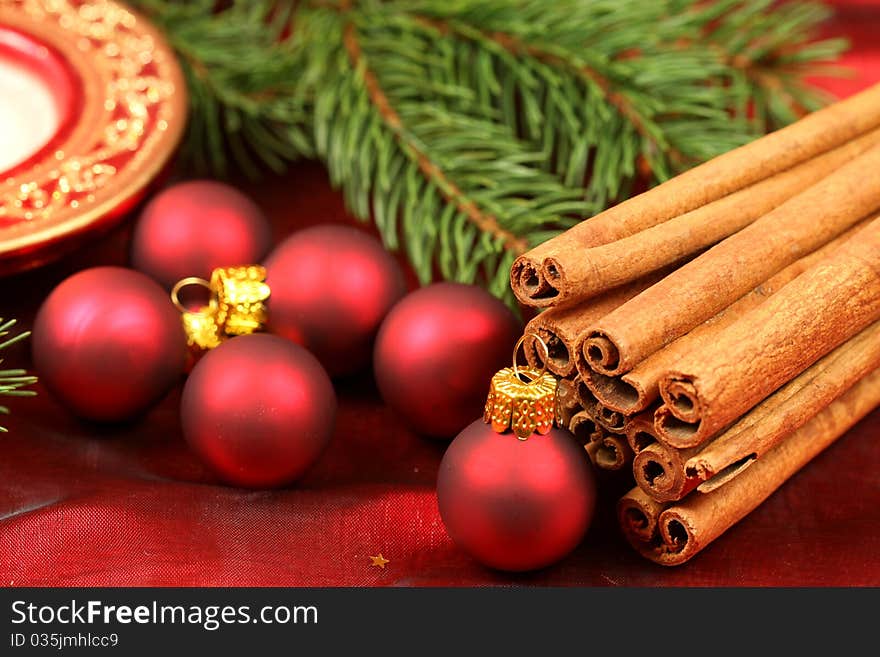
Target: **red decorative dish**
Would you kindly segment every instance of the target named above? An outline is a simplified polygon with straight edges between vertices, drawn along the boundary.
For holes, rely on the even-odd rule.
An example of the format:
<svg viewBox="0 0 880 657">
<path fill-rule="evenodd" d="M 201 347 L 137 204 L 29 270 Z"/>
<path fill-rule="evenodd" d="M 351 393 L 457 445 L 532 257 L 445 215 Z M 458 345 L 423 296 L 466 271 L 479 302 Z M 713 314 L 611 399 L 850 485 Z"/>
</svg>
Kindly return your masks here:
<svg viewBox="0 0 880 657">
<path fill-rule="evenodd" d="M 169 160 L 181 139 L 186 119 L 186 90 L 182 74 L 173 54 L 157 30 L 143 18 L 121 4 L 107 0 L 0 0 L 0 275 L 39 265 L 72 249 L 91 234 L 116 222 L 140 197 Z"/>
</svg>

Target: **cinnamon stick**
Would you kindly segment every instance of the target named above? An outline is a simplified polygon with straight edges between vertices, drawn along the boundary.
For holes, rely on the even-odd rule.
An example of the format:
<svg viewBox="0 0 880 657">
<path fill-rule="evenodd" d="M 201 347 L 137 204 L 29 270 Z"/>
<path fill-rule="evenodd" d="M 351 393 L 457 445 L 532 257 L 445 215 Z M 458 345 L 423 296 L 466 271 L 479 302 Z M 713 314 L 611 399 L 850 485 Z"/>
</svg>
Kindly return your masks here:
<svg viewBox="0 0 880 657">
<path fill-rule="evenodd" d="M 724 532 L 758 506 L 789 478 L 854 425 L 880 403 L 880 370 L 875 370 L 826 407 L 805 424 L 793 432 L 750 467 L 728 483 L 706 494 L 692 494 L 679 503 L 663 508 L 657 517 L 658 533 L 651 535 L 647 529 L 640 528 L 637 518 L 640 509 L 648 522 L 662 505 L 651 506 L 642 490 L 642 498 L 630 491 L 618 504 L 618 514 L 625 536 L 644 557 L 663 565 L 678 565 L 688 561 Z M 634 499 L 644 505 L 638 507 Z"/>
<path fill-rule="evenodd" d="M 579 410 L 572 415 L 568 423 L 567 427 L 577 441 L 583 446 L 593 464 L 599 468 L 607 470 L 620 470 L 630 463 L 632 458 L 632 453 L 624 437 L 609 433 L 599 426 L 591 414 L 584 410 Z"/>
<path fill-rule="evenodd" d="M 699 447 L 691 448 L 682 450 L 671 447 L 661 442 L 656 442 L 642 449 L 635 457 L 633 463 L 633 472 L 636 483 L 643 491 L 654 499 L 661 502 L 677 501 L 683 497 L 688 490 L 692 490 L 693 486 L 688 488 L 688 480 L 685 473 L 685 462 L 699 451 Z"/>
<path fill-rule="evenodd" d="M 629 415 L 642 412 L 660 398 L 659 384 L 662 377 L 688 353 L 698 353 L 716 340 L 716 336 L 748 312 L 776 293 L 792 280 L 830 254 L 870 221 L 864 220 L 819 249 L 794 262 L 711 318 L 650 356 L 623 375 L 612 377 L 601 374 L 590 368 L 583 354 L 583 344 L 586 340 L 586 333 L 582 333 L 582 338 L 576 349 L 576 364 L 580 378 L 598 400 L 607 407 Z"/>
<path fill-rule="evenodd" d="M 606 244 L 634 234 L 705 205 L 788 169 L 841 145 L 880 126 L 880 84 L 807 116 L 795 123 L 715 158 L 605 211 L 531 250 L 516 260 L 511 270 L 511 286 L 518 298 L 528 306 L 548 306 L 570 297 L 580 283 L 591 275 L 589 264 L 581 261 L 584 249 Z"/>
<path fill-rule="evenodd" d="M 595 371 L 611 376 L 631 370 L 637 363 L 713 316 L 753 288 L 796 260 L 825 244 L 880 206 L 880 185 L 864 184 L 865 172 L 880 170 L 880 146 L 875 146 L 835 171 L 822 180 L 676 270 L 658 283 L 611 312 L 593 325 L 583 347 L 586 359 Z"/>
<path fill-rule="evenodd" d="M 624 434 L 627 417 L 621 413 L 608 408 L 599 402 L 579 377 L 576 377 L 573 381 L 578 399 L 581 406 L 600 427 L 610 432 Z"/>
<path fill-rule="evenodd" d="M 624 427 L 628 442 L 634 454 L 636 455 L 649 446 L 657 442 L 657 436 L 653 419 L 654 411 L 649 411 L 632 417 L 628 417 Z"/>
<path fill-rule="evenodd" d="M 601 427 L 610 432 L 620 434 L 625 434 L 626 416 L 619 412 L 608 408 L 597 401 L 594 407 L 593 412 L 594 419 Z"/>
<path fill-rule="evenodd" d="M 622 470 L 632 462 L 633 454 L 625 436 L 612 433 L 604 433 L 601 437 L 585 445 L 586 452 L 595 466 L 603 470 L 616 471 Z"/>
<path fill-rule="evenodd" d="M 593 394 L 580 378 L 575 376 L 572 380 L 579 403 L 581 407 L 592 415 L 599 402 Z"/>
<path fill-rule="evenodd" d="M 661 380 L 660 391 L 665 404 L 655 414 L 655 427 L 660 437 L 671 446 L 682 448 L 699 445 L 830 351 L 880 318 L 880 218 L 876 218 L 833 253 L 789 283 L 784 288 L 720 333 L 715 341 L 702 351 L 688 354 Z"/>
<path fill-rule="evenodd" d="M 880 129 L 875 129 L 845 144 L 712 202 L 629 236 L 609 243 L 585 249 L 580 253 L 576 269 L 573 265 L 564 271 L 565 292 L 555 297 L 551 305 L 564 304 L 569 305 L 597 295 L 609 289 L 638 279 L 665 266 L 682 261 L 740 230 L 860 154 L 880 142 Z"/>
<path fill-rule="evenodd" d="M 547 369 L 558 377 L 569 377 L 575 374 L 576 347 L 580 344 L 583 332 L 590 323 L 599 319 L 649 287 L 662 278 L 662 272 L 646 276 L 642 279 L 609 291 L 583 305 L 555 307 L 542 312 L 529 321 L 524 332 L 526 336 L 524 347 L 526 358 L 530 366 L 540 369 L 544 366 L 544 352 L 539 342 L 531 335 L 537 335 L 542 339 L 547 347 Z"/>
<path fill-rule="evenodd" d="M 686 481 L 681 491 L 686 492 L 699 485 L 699 491 L 708 492 L 730 481 L 776 445 L 792 430 L 797 429 L 866 375 L 880 367 L 880 322 L 876 322 L 820 360 L 757 406 L 729 429 L 693 455 L 689 449 L 678 452 L 686 461 L 681 471 Z"/>
<path fill-rule="evenodd" d="M 595 421 L 590 414 L 585 411 L 581 410 L 573 414 L 569 422 L 568 428 L 578 442 L 585 447 L 591 443 L 602 440 L 606 433 Z"/>
<path fill-rule="evenodd" d="M 658 502 L 647 495 L 640 488 L 636 487 L 631 490 L 620 499 L 617 505 L 617 511 L 618 521 L 624 534 L 634 545 L 649 544 L 656 539 L 659 519 L 661 513 L 669 505 Z"/>
<path fill-rule="evenodd" d="M 592 441 L 601 439 L 605 432 L 595 421 L 590 413 L 583 409 L 576 387 L 576 381 L 569 379 L 560 379 L 557 385 L 556 402 L 556 422 L 558 426 L 569 430 L 580 444 L 585 446 Z"/>
<path fill-rule="evenodd" d="M 557 426 L 564 428 L 568 428 L 573 416 L 582 410 L 574 383 L 568 379 L 562 379 L 557 382 L 555 413 L 555 419 Z"/>
<path fill-rule="evenodd" d="M 679 449 L 666 445 L 656 433 L 657 441 L 637 451 L 633 464 L 634 477 L 638 486 L 654 499 L 665 502 L 679 500 L 696 488 L 703 492 L 709 492 L 733 479 L 790 433 L 801 426 L 856 382 L 880 366 L 880 323 L 878 321 L 818 361 L 746 414 L 735 425 L 703 446 Z"/>
</svg>

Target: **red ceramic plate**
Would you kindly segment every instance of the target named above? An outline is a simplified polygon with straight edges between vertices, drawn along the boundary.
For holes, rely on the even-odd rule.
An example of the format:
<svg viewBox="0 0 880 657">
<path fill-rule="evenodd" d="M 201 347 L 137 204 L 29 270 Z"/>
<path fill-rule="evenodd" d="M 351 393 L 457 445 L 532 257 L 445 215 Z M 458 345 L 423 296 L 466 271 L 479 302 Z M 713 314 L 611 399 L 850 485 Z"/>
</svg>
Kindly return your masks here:
<svg viewBox="0 0 880 657">
<path fill-rule="evenodd" d="M 83 239 L 118 220 L 140 197 L 169 160 L 180 140 L 186 120 L 186 93 L 183 77 L 171 51 L 153 25 L 121 4 L 107 0 L 0 0 L 0 275 L 42 264 L 76 247 Z"/>
</svg>

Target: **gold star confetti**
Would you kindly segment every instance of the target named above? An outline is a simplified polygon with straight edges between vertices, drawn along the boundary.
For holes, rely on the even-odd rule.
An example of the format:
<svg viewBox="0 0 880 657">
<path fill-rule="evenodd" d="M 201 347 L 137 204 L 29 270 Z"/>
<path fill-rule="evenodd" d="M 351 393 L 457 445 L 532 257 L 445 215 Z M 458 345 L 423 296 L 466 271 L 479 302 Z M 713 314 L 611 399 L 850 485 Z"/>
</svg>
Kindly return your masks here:
<svg viewBox="0 0 880 657">
<path fill-rule="evenodd" d="M 386 559 L 380 552 L 377 556 L 372 556 L 368 557 L 372 560 L 371 566 L 381 567 L 379 568 L 385 569 L 386 564 L 390 563 L 390 560 Z"/>
</svg>

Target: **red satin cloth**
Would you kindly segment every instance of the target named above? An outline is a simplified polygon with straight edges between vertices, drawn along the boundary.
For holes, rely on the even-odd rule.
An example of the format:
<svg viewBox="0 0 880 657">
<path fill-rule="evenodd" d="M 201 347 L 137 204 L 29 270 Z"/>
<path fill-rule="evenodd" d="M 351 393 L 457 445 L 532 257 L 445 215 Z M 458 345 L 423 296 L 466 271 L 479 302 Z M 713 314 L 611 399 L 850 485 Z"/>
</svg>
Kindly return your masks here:
<svg viewBox="0 0 880 657">
<path fill-rule="evenodd" d="M 626 488 L 626 477 L 601 476 L 598 514 L 583 544 L 561 563 L 534 574 L 511 576 L 482 567 L 452 545 L 439 519 L 434 492 L 437 469 L 445 445 L 411 434 L 380 402 L 369 372 L 336 385 L 341 404 L 333 444 L 297 487 L 269 493 L 222 487 L 182 442 L 178 419 L 179 387 L 144 419 L 125 427 L 103 429 L 74 420 L 41 389 L 38 398 L 14 400 L 14 415 L 5 421 L 11 433 L 0 438 L 0 584 L 7 585 L 551 585 L 880 585 L 880 448 L 880 409 L 871 415 L 779 490 L 774 496 L 688 564 L 672 570 L 653 565 L 635 554 L 620 536 L 613 518 L 614 501 Z M 273 220 L 275 241 L 300 227 L 324 221 L 348 222 L 339 193 L 331 190 L 321 166 L 303 163 L 284 177 L 247 188 Z M 126 263 L 130 224 L 65 261 L 31 273 L 3 280 L 0 315 L 17 317 L 29 328 L 40 301 L 68 274 L 90 265 Z M 880 3 L 852 0 L 842 4 L 827 33 L 851 37 L 853 48 L 843 61 L 856 69 L 855 78 L 820 82 L 841 97 L 880 80 Z M 8 356 L 7 364 L 28 365 L 28 349 L 15 347 Z M 380 553 L 390 561 L 384 569 L 372 566 L 369 557 Z"/>
</svg>

